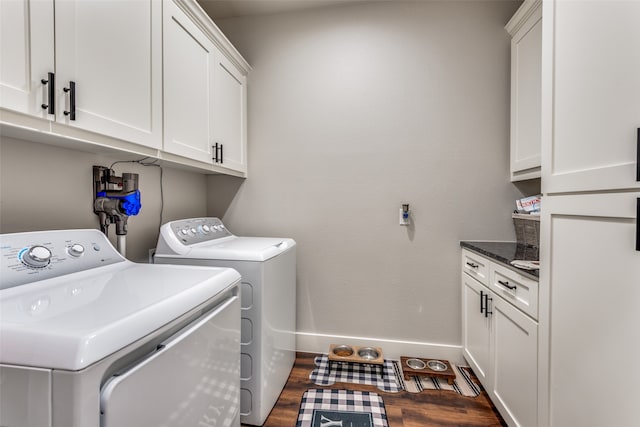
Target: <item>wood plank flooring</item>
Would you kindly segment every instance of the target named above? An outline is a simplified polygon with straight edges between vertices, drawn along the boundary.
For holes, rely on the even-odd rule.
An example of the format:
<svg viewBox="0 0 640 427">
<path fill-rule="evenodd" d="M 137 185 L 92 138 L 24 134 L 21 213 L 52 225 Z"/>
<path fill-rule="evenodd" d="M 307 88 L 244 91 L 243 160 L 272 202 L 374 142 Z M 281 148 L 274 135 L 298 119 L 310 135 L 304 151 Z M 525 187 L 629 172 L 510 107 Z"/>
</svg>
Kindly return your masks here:
<svg viewBox="0 0 640 427">
<path fill-rule="evenodd" d="M 420 393 L 409 393 L 404 391 L 397 393 L 386 393 L 373 386 L 342 383 L 337 383 L 332 386 L 317 386 L 309 380 L 309 375 L 314 368 L 314 358 L 317 354 L 303 353 L 298 353 L 294 367 L 276 405 L 265 422 L 264 427 L 295 427 L 300 403 L 303 393 L 310 388 L 329 388 L 373 391 L 381 395 L 384 401 L 390 427 L 421 427 L 444 426 L 485 427 L 506 427 L 505 423 L 495 409 L 484 391 L 477 398 L 465 397 L 451 391 L 426 390 Z"/>
</svg>

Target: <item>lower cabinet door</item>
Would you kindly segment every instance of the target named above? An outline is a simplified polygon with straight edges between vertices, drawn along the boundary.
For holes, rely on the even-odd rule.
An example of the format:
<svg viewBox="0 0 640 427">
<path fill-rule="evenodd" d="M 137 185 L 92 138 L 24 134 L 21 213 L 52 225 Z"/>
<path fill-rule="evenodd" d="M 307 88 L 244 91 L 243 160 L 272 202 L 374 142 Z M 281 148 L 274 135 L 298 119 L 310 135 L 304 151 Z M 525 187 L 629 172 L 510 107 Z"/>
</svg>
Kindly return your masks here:
<svg viewBox="0 0 640 427">
<path fill-rule="evenodd" d="M 537 426 L 537 376 L 538 324 L 533 320 L 509 304 L 492 294 L 489 306 L 492 320 L 491 353 L 492 366 L 489 395 L 509 426 L 520 426 L 524 427 Z"/>
<path fill-rule="evenodd" d="M 463 272 L 462 277 L 462 302 L 463 324 L 463 353 L 465 358 L 470 365 L 476 375 L 485 387 L 487 387 L 488 373 L 488 369 L 490 366 L 490 326 L 491 318 L 484 314 L 483 304 L 484 300 L 483 295 L 489 292 L 487 288 Z"/>
<path fill-rule="evenodd" d="M 640 251 L 635 246 L 640 243 L 640 192 L 618 193 L 557 196 L 549 196 L 545 206 L 544 219 L 548 226 L 543 240 L 545 247 L 541 261 L 552 267 L 544 278 L 547 285 L 540 288 L 549 307 L 548 319 L 542 332 L 549 335 L 548 341 L 542 340 L 541 358 L 548 356 L 548 370 L 540 379 L 548 378 L 548 385 L 542 384 L 541 404 L 549 402 L 541 416 L 541 425 L 559 427 L 570 425 L 587 427 L 608 426 L 639 426 L 640 422 L 638 385 L 640 381 L 638 330 L 640 323 Z"/>
</svg>

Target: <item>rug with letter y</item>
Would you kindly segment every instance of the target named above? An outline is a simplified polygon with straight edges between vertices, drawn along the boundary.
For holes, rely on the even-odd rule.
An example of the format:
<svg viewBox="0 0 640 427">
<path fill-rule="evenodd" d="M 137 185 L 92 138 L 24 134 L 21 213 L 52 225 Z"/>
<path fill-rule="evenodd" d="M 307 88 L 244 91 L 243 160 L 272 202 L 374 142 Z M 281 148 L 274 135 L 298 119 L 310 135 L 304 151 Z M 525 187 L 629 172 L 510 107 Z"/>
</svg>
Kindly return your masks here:
<svg viewBox="0 0 640 427">
<path fill-rule="evenodd" d="M 298 416 L 296 427 L 388 427 L 388 422 L 382 397 L 374 392 L 328 389 L 309 389 L 303 395 Z"/>
</svg>

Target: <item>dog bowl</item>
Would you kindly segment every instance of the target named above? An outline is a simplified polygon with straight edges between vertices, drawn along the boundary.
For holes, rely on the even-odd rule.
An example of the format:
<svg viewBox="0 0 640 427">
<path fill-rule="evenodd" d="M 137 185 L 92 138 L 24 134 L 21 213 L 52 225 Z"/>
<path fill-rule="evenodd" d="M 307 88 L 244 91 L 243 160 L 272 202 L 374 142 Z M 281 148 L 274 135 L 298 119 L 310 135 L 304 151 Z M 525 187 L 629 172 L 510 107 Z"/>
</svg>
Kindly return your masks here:
<svg viewBox="0 0 640 427">
<path fill-rule="evenodd" d="M 332 351 L 336 356 L 343 357 L 347 357 L 351 356 L 354 352 L 352 347 L 347 345 L 339 345 L 335 347 L 334 347 Z"/>
<path fill-rule="evenodd" d="M 412 358 L 405 361 L 406 365 L 410 368 L 416 370 L 421 370 L 425 368 L 427 366 L 424 361 L 421 360 L 416 358 Z"/>
<path fill-rule="evenodd" d="M 431 370 L 436 371 L 443 371 L 447 370 L 447 364 L 439 360 L 431 360 L 427 362 L 427 365 Z"/>
<path fill-rule="evenodd" d="M 371 347 L 363 347 L 358 350 L 358 356 L 366 360 L 372 360 L 376 359 L 380 356 L 377 350 Z"/>
</svg>

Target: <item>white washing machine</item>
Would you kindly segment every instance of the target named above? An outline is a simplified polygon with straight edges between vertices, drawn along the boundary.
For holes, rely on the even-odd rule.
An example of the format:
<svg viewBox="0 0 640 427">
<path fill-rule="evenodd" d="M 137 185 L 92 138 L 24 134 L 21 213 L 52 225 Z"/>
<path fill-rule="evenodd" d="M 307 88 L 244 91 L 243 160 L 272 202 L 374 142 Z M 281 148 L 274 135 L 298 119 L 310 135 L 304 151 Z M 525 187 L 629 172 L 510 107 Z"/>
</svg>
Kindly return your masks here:
<svg viewBox="0 0 640 427">
<path fill-rule="evenodd" d="M 230 233 L 218 218 L 193 218 L 170 222 L 162 226 L 155 256 L 155 263 L 186 264 L 227 267 L 235 268 L 242 275 L 241 296 L 242 329 L 241 336 L 241 423 L 262 426 L 275 404 L 287 380 L 295 360 L 296 298 L 296 242 L 287 238 L 239 237 Z"/>
<path fill-rule="evenodd" d="M 222 268 L 137 264 L 124 259 L 98 230 L 61 230 L 0 235 L 0 425 L 28 427 L 150 427 L 239 426 L 240 276 L 235 270 Z"/>
</svg>

